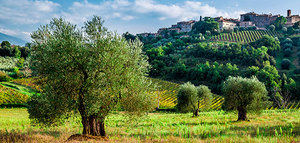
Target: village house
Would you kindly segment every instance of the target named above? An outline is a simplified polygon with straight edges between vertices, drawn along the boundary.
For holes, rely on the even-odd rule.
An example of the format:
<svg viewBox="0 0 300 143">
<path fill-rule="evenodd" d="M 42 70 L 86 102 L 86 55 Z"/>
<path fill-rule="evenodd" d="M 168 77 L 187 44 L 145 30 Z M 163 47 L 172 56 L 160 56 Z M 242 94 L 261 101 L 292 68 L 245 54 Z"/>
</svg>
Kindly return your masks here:
<svg viewBox="0 0 300 143">
<path fill-rule="evenodd" d="M 190 32 L 192 30 L 192 26 L 194 25 L 196 21 L 195 20 L 191 20 L 189 21 L 185 21 L 179 22 L 176 24 L 177 26 L 180 30 L 180 32 Z"/>
<path fill-rule="evenodd" d="M 232 30 L 236 27 L 236 23 L 229 21 L 224 20 L 220 20 L 218 21 L 220 30 Z"/>
</svg>

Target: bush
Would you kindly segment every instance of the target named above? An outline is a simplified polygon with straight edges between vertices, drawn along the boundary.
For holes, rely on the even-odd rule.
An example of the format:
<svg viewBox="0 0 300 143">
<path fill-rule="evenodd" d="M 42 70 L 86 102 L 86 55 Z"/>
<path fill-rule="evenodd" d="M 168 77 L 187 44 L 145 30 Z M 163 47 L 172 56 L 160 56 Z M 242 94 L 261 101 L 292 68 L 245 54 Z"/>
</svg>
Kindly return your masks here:
<svg viewBox="0 0 300 143">
<path fill-rule="evenodd" d="M 0 82 L 3 82 L 10 81 L 11 78 L 5 73 L 1 71 L 0 72 Z"/>
<path fill-rule="evenodd" d="M 288 59 L 283 59 L 281 64 L 281 68 L 284 70 L 289 70 L 291 65 L 291 61 Z"/>
<path fill-rule="evenodd" d="M 250 111 L 258 112 L 265 108 L 266 105 L 268 105 L 267 96 L 268 93 L 264 84 L 261 82 L 255 77 L 250 78 L 234 77 L 229 77 L 224 83 L 222 89 L 222 91 L 225 97 L 225 105 L 228 110 L 237 110 L 238 112 L 238 120 L 248 120 L 247 117 L 247 112 Z"/>
</svg>

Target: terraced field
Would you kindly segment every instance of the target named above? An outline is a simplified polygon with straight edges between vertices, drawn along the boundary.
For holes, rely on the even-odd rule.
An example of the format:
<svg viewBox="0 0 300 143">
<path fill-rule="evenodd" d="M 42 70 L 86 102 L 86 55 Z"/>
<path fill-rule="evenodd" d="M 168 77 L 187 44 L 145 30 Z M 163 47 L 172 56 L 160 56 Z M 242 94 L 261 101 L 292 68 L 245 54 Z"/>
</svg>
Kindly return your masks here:
<svg viewBox="0 0 300 143">
<path fill-rule="evenodd" d="M 155 93 L 157 94 L 157 105 L 158 103 L 157 107 L 162 109 L 166 108 L 170 109 L 175 107 L 177 103 L 177 97 L 176 97 L 179 87 L 180 84 L 162 80 L 158 79 L 152 79 L 152 81 L 158 85 L 159 85 L 158 89 Z M 210 109 L 220 109 L 224 100 L 224 98 L 218 95 L 213 95 L 213 100 Z M 201 101 L 201 103 L 200 110 L 204 105 L 204 101 Z"/>
<path fill-rule="evenodd" d="M 171 109 L 175 107 L 177 103 L 177 97 L 176 97 L 179 87 L 180 84 L 172 82 L 162 80 L 158 79 L 151 79 L 152 81 L 158 85 L 158 90 L 154 93 L 157 94 L 157 108 L 164 109 Z M 213 100 L 210 108 L 208 109 L 212 110 L 216 110 L 221 109 L 223 102 L 224 104 L 224 98 L 221 96 L 213 94 Z M 287 105 L 287 109 L 300 109 L 300 103 L 292 102 Z M 277 107 L 270 107 L 266 109 L 269 110 L 277 109 Z M 204 105 L 204 101 L 201 101 L 201 103 L 200 110 Z"/>
<path fill-rule="evenodd" d="M 223 41 L 234 42 L 247 43 L 255 41 L 259 39 L 264 35 L 268 35 L 274 37 L 280 37 L 283 35 L 275 31 L 256 30 L 249 30 L 247 31 L 242 31 L 231 33 L 223 33 L 219 35 L 213 36 L 211 39 L 211 41 Z"/>
</svg>

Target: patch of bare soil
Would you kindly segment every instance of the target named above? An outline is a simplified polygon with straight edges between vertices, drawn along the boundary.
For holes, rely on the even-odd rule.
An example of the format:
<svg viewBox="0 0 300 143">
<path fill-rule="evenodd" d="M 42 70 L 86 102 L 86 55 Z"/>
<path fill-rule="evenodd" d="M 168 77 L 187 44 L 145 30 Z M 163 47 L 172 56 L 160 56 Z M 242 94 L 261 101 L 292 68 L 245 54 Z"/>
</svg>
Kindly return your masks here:
<svg viewBox="0 0 300 143">
<path fill-rule="evenodd" d="M 92 141 L 96 141 L 99 142 L 97 141 L 103 142 L 108 141 L 108 138 L 106 137 L 99 136 L 85 135 L 79 134 L 75 134 L 73 135 L 72 135 L 68 138 L 66 142 L 70 142 L 83 141 L 90 141 L 94 142 Z"/>
</svg>

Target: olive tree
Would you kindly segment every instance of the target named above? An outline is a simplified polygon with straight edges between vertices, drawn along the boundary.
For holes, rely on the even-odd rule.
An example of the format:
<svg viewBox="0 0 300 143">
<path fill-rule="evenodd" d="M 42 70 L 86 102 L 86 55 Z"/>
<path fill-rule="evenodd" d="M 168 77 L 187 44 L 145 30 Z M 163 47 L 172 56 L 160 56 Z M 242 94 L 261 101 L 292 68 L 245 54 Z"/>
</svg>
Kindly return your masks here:
<svg viewBox="0 0 300 143">
<path fill-rule="evenodd" d="M 201 100 L 202 102 L 203 100 L 204 108 L 210 107 L 209 106 L 211 102 L 212 96 L 210 89 L 207 86 L 201 85 L 197 87 L 192 84 L 193 83 L 188 82 L 180 86 L 179 91 L 177 95 L 178 104 L 177 105 L 177 109 L 181 112 L 193 112 L 193 116 L 199 116 L 198 112 L 199 112 Z"/>
<path fill-rule="evenodd" d="M 198 116 L 198 114 L 200 107 L 200 102 L 203 101 L 202 104 L 203 102 L 203 108 L 205 109 L 209 109 L 209 108 L 211 104 L 212 99 L 212 95 L 211 91 L 207 86 L 203 85 L 199 85 L 197 88 L 197 104 L 196 109 L 194 113 L 194 116 Z"/>
<path fill-rule="evenodd" d="M 267 91 L 265 85 L 261 82 L 255 77 L 248 78 L 236 77 L 229 77 L 223 84 L 222 91 L 225 97 L 225 105 L 228 110 L 237 110 L 238 112 L 238 120 L 242 120 L 243 121 L 248 120 L 247 117 L 247 113 L 248 111 L 252 111 L 256 112 L 261 110 L 261 109 L 265 108 L 266 105 L 268 105 L 267 96 Z"/>
<path fill-rule="evenodd" d="M 54 125 L 75 114 L 79 113 L 81 117 L 81 122 L 83 126 L 83 134 L 97 136 L 106 136 L 105 129 L 105 118 L 110 112 L 118 107 L 120 107 L 130 115 L 141 115 L 147 111 L 154 109 L 154 101 L 147 91 L 151 85 L 150 81 L 146 78 L 149 67 L 146 56 L 142 52 L 142 45 L 140 41 L 131 42 L 127 42 L 125 38 L 109 31 L 103 26 L 103 20 L 99 17 L 95 16 L 92 20 L 86 22 L 84 27 L 80 29 L 68 22 L 62 19 L 53 19 L 49 24 L 42 26 L 31 35 L 34 42 L 32 49 L 32 60 L 31 62 L 33 69 L 41 80 L 42 92 L 32 97 L 28 104 L 29 117 L 34 121 L 38 123 L 43 123 L 47 125 Z"/>
</svg>

